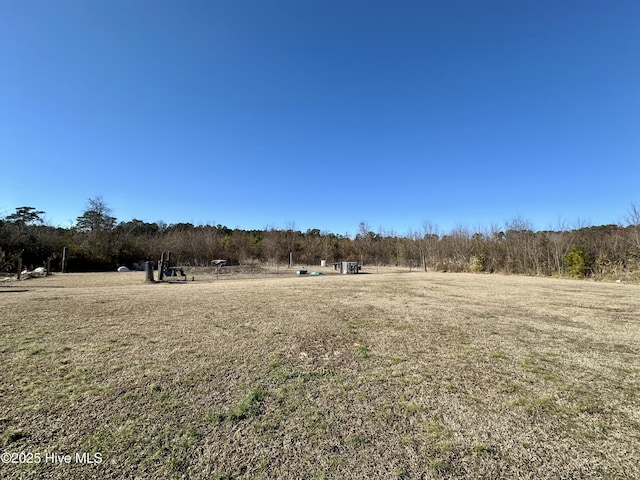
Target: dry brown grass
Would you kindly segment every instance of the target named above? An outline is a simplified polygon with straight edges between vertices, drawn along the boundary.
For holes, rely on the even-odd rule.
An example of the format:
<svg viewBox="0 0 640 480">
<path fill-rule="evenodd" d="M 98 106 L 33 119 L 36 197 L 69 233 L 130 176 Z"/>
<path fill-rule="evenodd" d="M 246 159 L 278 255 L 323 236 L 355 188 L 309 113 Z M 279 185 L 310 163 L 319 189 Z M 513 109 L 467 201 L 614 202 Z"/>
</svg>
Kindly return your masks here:
<svg viewBox="0 0 640 480">
<path fill-rule="evenodd" d="M 144 274 L 68 274 L 0 286 L 2 377 L 0 381 L 0 438 L 4 452 L 102 453 L 101 465 L 0 464 L 0 478 L 623 478 L 640 478 L 640 286 L 507 276 L 391 272 L 378 275 L 297 277 L 282 269 L 280 275 L 196 276 L 196 281 L 179 284 L 144 284 Z"/>
</svg>

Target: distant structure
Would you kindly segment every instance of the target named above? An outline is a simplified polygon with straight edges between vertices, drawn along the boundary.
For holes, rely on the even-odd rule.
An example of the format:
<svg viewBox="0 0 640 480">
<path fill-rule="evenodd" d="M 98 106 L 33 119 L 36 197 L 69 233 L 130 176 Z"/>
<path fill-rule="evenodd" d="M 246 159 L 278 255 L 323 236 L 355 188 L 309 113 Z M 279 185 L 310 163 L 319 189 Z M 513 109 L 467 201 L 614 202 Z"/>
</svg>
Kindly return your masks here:
<svg viewBox="0 0 640 480">
<path fill-rule="evenodd" d="M 333 269 L 343 274 L 356 274 L 360 272 L 361 267 L 358 262 L 348 261 L 338 262 L 333 264 Z"/>
</svg>

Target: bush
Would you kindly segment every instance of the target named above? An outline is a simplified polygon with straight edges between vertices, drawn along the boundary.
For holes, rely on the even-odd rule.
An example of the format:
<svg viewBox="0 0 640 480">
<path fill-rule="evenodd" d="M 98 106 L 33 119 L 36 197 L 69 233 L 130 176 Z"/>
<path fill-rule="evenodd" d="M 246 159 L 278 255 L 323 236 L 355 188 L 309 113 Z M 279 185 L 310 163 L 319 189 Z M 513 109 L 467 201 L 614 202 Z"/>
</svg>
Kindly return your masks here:
<svg viewBox="0 0 640 480">
<path fill-rule="evenodd" d="M 482 272 L 486 270 L 485 264 L 487 260 L 482 256 L 475 255 L 471 257 L 469 264 L 469 271 L 473 273 L 478 273 Z"/>
<path fill-rule="evenodd" d="M 586 276 L 588 270 L 585 253 L 573 245 L 569 253 L 565 255 L 564 260 L 567 274 L 573 277 L 577 277 L 581 278 Z"/>
</svg>

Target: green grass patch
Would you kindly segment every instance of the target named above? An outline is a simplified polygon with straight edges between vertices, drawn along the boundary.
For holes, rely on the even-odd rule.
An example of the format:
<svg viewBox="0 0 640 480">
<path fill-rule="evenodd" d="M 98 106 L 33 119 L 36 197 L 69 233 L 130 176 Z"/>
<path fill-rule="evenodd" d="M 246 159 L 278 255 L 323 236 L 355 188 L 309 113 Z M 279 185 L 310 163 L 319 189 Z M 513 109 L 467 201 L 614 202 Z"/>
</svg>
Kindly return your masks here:
<svg viewBox="0 0 640 480">
<path fill-rule="evenodd" d="M 355 347 L 355 352 L 358 357 L 363 358 L 368 358 L 372 355 L 372 351 L 370 346 L 360 344 L 356 344 Z"/>
<path fill-rule="evenodd" d="M 220 423 L 227 421 L 233 423 L 256 417 L 260 415 L 263 401 L 267 394 L 266 391 L 260 388 L 250 388 L 243 398 L 232 408 L 225 412 L 209 412 L 206 417 L 209 422 Z"/>
</svg>

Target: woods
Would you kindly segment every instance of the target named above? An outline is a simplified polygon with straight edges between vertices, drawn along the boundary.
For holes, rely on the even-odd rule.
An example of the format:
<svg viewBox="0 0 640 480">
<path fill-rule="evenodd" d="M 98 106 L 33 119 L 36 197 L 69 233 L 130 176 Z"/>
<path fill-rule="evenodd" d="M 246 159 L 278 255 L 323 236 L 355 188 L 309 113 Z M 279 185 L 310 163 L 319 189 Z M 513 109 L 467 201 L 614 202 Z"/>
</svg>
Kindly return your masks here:
<svg viewBox="0 0 640 480">
<path fill-rule="evenodd" d="M 61 271 L 63 248 L 68 247 L 67 271 L 102 271 L 149 260 L 157 261 L 162 251 L 171 251 L 174 260 L 185 266 L 209 266 L 212 259 L 226 259 L 229 264 L 268 263 L 274 265 L 287 264 L 291 252 L 295 263 L 305 265 L 319 265 L 321 261 L 357 260 L 367 269 L 377 265 L 391 265 L 440 271 L 583 277 L 598 279 L 640 279 L 640 210 L 632 203 L 623 225 L 579 226 L 572 229 L 560 224 L 558 229 L 537 231 L 524 219 L 517 217 L 501 226 L 473 230 L 460 225 L 445 233 L 426 221 L 421 228 L 401 235 L 391 231 L 373 231 L 362 221 L 355 236 L 343 235 L 312 229 L 303 232 L 290 225 L 283 229 L 268 227 L 262 230 L 231 229 L 223 225 L 207 225 L 151 223 L 136 219 L 119 222 L 101 197 L 89 200 L 84 214 L 77 218 L 75 225 L 65 228 L 46 225 L 42 218 L 45 212 L 29 206 L 19 207 L 0 221 L 0 271 L 15 273 L 20 259 L 26 268 L 50 264 L 53 271 Z"/>
</svg>

